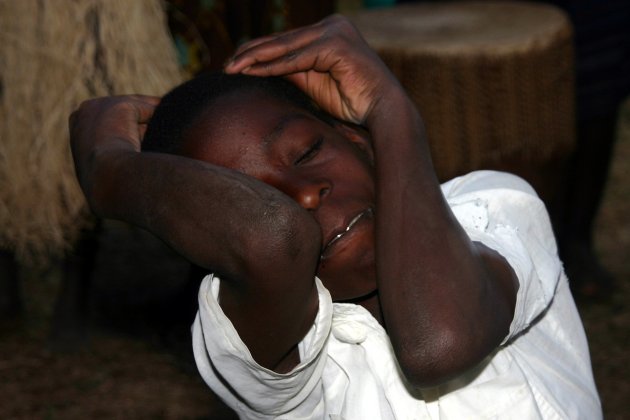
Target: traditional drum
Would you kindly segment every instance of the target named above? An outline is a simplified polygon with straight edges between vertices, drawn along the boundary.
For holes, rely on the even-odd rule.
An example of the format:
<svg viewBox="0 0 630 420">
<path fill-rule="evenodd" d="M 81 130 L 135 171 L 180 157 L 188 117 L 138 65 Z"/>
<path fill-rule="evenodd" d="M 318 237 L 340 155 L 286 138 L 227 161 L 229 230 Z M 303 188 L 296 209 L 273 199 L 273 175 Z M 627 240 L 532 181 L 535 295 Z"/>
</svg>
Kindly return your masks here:
<svg viewBox="0 0 630 420">
<path fill-rule="evenodd" d="M 442 180 L 479 168 L 506 168 L 506 162 L 537 163 L 550 161 L 558 156 L 565 156 L 572 148 L 574 137 L 574 105 L 572 31 L 568 18 L 558 9 L 544 4 L 513 2 L 450 2 L 401 5 L 391 8 L 362 11 L 350 16 L 369 44 L 378 52 L 412 97 L 424 118 L 438 175 Z"/>
</svg>

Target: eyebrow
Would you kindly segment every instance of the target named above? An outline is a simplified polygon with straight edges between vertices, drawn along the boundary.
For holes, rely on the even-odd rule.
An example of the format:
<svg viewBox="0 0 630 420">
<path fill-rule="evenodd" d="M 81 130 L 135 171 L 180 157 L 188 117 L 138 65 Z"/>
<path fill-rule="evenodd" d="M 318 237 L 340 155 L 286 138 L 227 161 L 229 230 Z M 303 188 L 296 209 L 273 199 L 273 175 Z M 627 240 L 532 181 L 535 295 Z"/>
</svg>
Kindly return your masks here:
<svg viewBox="0 0 630 420">
<path fill-rule="evenodd" d="M 290 124 L 297 120 L 305 119 L 307 120 L 310 118 L 306 115 L 301 113 L 295 113 L 284 116 L 280 120 L 273 128 L 263 139 L 263 144 L 265 148 L 269 147 L 280 137 L 287 127 Z"/>
</svg>

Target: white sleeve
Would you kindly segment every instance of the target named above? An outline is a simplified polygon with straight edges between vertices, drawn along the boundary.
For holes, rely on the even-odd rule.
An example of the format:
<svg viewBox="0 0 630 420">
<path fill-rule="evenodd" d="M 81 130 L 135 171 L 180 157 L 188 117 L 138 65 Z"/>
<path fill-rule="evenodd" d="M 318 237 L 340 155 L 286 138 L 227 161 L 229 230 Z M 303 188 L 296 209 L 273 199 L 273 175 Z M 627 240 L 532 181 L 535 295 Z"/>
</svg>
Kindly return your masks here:
<svg viewBox="0 0 630 420">
<path fill-rule="evenodd" d="M 274 372 L 259 365 L 252 357 L 248 349 L 239 336 L 233 325 L 223 312 L 217 300 L 221 280 L 210 275 L 202 281 L 199 292 L 199 309 L 193 325 L 193 349 L 196 363 L 199 371 L 204 380 L 225 403 L 238 412 L 241 418 L 275 418 L 280 415 L 290 413 L 291 417 L 305 414 L 304 418 L 317 411 L 323 397 L 317 397 L 321 383 L 321 377 L 326 359 L 326 348 L 332 320 L 332 302 L 329 294 L 317 278 L 316 282 L 319 295 L 319 310 L 313 326 L 299 345 L 301 363 L 286 375 Z"/>
<path fill-rule="evenodd" d="M 519 287 L 514 316 L 510 328 L 509 335 L 505 338 L 504 343 L 528 327 L 551 303 L 562 272 L 562 265 L 558 257 L 556 243 L 546 208 L 529 184 L 514 175 L 491 171 L 479 171 L 450 181 L 443 185 L 443 191 L 453 212 L 472 240 L 480 242 L 501 254 L 509 263 L 518 277 Z"/>
</svg>

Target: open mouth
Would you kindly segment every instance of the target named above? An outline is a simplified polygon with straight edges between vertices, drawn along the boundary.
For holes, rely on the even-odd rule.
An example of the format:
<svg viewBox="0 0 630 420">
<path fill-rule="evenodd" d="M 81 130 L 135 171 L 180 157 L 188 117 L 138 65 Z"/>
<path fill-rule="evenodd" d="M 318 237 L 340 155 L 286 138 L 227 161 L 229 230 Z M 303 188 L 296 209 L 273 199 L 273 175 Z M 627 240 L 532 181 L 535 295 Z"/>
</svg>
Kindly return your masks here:
<svg viewBox="0 0 630 420">
<path fill-rule="evenodd" d="M 321 258 L 325 257 L 327 253 L 331 248 L 335 244 L 342 238 L 351 231 L 356 224 L 363 219 L 367 217 L 371 217 L 373 214 L 373 208 L 368 208 L 355 216 L 342 231 L 331 238 L 323 248 L 321 254 Z"/>
</svg>

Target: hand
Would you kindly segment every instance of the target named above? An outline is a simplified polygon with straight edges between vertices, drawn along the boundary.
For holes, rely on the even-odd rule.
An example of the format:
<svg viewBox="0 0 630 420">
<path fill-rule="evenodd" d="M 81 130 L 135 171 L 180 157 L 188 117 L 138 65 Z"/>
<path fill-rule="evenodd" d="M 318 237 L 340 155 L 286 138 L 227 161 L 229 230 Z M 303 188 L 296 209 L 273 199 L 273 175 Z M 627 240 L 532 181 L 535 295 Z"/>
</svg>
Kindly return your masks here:
<svg viewBox="0 0 630 420">
<path fill-rule="evenodd" d="M 284 76 L 313 98 L 321 107 L 337 118 L 355 123 L 363 123 L 374 109 L 379 100 L 392 89 L 401 89 L 397 81 L 374 51 L 370 49 L 357 30 L 345 17 L 335 15 L 313 25 L 282 33 L 256 39 L 242 45 L 225 68 L 226 73 L 239 73 L 258 76 Z"/>
<path fill-rule="evenodd" d="M 92 204 L 92 195 L 96 170 L 104 160 L 120 155 L 120 152 L 135 153 L 141 151 L 141 141 L 146 130 L 147 124 L 160 99 L 155 97 L 136 95 L 107 97 L 89 100 L 82 103 L 71 115 L 69 119 L 70 139 L 77 177 L 89 203 Z"/>
</svg>

